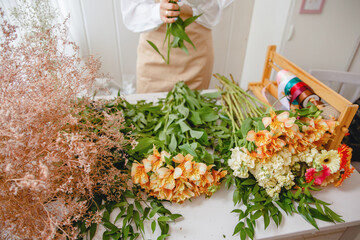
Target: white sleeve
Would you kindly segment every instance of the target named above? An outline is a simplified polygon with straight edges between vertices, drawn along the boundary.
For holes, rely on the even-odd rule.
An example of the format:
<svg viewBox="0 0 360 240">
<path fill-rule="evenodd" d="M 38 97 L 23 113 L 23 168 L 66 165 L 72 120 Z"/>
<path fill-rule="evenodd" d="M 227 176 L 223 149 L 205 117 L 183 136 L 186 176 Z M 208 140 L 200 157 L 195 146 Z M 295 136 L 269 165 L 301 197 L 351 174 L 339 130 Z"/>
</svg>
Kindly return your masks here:
<svg viewBox="0 0 360 240">
<path fill-rule="evenodd" d="M 197 22 L 202 25 L 210 29 L 216 26 L 219 22 L 221 18 L 221 14 L 223 10 L 224 9 L 230 4 L 234 1 L 232 0 L 187 0 L 188 4 L 192 7 L 194 16 L 197 15 L 202 14 L 202 16 L 197 19 Z"/>
<path fill-rule="evenodd" d="M 124 25 L 131 31 L 136 32 L 144 32 L 149 31 L 155 29 L 160 26 L 163 22 L 160 18 L 160 3 L 155 3 L 154 0 L 121 0 L 121 8 Z"/>
</svg>

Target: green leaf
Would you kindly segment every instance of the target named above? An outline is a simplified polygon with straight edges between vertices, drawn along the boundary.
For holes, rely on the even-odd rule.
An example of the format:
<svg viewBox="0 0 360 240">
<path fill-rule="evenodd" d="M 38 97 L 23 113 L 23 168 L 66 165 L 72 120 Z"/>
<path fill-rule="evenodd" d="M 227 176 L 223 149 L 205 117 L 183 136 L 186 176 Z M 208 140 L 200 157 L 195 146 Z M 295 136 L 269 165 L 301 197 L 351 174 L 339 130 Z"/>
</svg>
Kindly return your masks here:
<svg viewBox="0 0 360 240">
<path fill-rule="evenodd" d="M 253 205 L 249 208 L 248 209 L 249 212 L 251 212 L 263 209 L 265 207 L 261 204 L 256 204 L 254 205 Z"/>
<path fill-rule="evenodd" d="M 233 192 L 233 202 L 235 206 L 240 200 L 241 199 L 240 192 L 238 189 L 234 189 L 236 190 Z"/>
<path fill-rule="evenodd" d="M 124 202 L 116 203 L 114 206 L 114 208 L 120 208 L 125 206 L 129 204 L 125 201 Z"/>
<path fill-rule="evenodd" d="M 182 40 L 184 40 L 189 43 L 195 48 L 195 46 L 184 30 L 181 25 L 174 23 L 171 28 L 171 30 L 170 30 L 172 35 L 176 37 L 178 37 Z"/>
<path fill-rule="evenodd" d="M 242 185 L 252 185 L 256 184 L 256 180 L 252 179 L 247 179 L 240 184 Z"/>
<path fill-rule="evenodd" d="M 90 229 L 90 240 L 92 240 L 95 235 L 97 228 L 97 224 L 96 223 L 92 223 Z"/>
<path fill-rule="evenodd" d="M 326 215 L 322 213 L 318 210 L 314 208 L 310 207 L 309 206 L 309 211 L 311 215 L 312 216 L 317 219 L 328 222 L 333 222 L 335 221 Z"/>
<path fill-rule="evenodd" d="M 244 211 L 240 209 L 235 209 L 230 212 L 232 213 L 241 213 Z"/>
<path fill-rule="evenodd" d="M 202 14 L 194 16 L 193 16 L 189 18 L 187 18 L 184 22 L 184 27 L 186 27 L 192 23 L 199 18 Z"/>
<path fill-rule="evenodd" d="M 104 222 L 103 225 L 110 230 L 114 231 L 118 231 L 120 229 L 118 227 L 113 224 L 109 222 Z"/>
<path fill-rule="evenodd" d="M 254 221 L 263 215 L 262 211 L 259 210 L 257 211 L 252 215 L 251 216 L 251 220 Z"/>
<path fill-rule="evenodd" d="M 252 192 L 252 193 L 254 196 L 256 192 L 257 193 L 260 189 L 259 185 L 257 184 L 256 184 L 253 189 Z"/>
<path fill-rule="evenodd" d="M 247 217 L 246 221 L 248 228 L 251 229 L 252 232 L 254 232 L 255 221 L 248 218 Z"/>
<path fill-rule="evenodd" d="M 204 132 L 200 131 L 192 130 L 190 130 L 190 134 L 192 138 L 199 139 L 203 136 Z"/>
<path fill-rule="evenodd" d="M 246 232 L 244 228 L 242 230 L 241 228 L 240 235 L 241 240 L 245 240 L 247 235 L 246 236 Z"/>
<path fill-rule="evenodd" d="M 269 216 L 268 211 L 265 211 L 263 215 L 264 221 L 264 229 L 265 229 L 269 226 L 270 222 L 270 220 Z"/>
<path fill-rule="evenodd" d="M 237 234 L 237 233 L 241 231 L 241 229 L 243 229 L 245 225 L 244 222 L 239 222 L 236 226 L 234 230 L 233 236 Z"/>
<path fill-rule="evenodd" d="M 177 110 L 177 111 L 183 115 L 185 119 L 188 118 L 190 111 L 187 107 L 184 106 L 184 104 L 182 104 L 174 108 Z"/>
<path fill-rule="evenodd" d="M 186 46 L 182 40 L 180 41 L 179 41 L 178 45 L 181 50 L 182 48 L 183 52 L 185 52 L 186 55 L 189 55 L 189 52 Z"/>
<path fill-rule="evenodd" d="M 325 214 L 321 206 L 317 200 L 315 203 L 317 210 L 323 214 Z"/>
<path fill-rule="evenodd" d="M 193 113 L 192 111 L 189 119 L 193 124 L 198 125 L 202 124 L 203 123 L 201 119 L 200 114 L 199 112 L 193 111 Z"/>
<path fill-rule="evenodd" d="M 308 222 L 317 229 L 319 230 L 319 229 L 314 218 L 313 218 L 309 212 L 305 207 L 300 207 L 299 205 L 298 210 L 299 214 Z"/>
<path fill-rule="evenodd" d="M 140 228 L 140 216 L 138 211 L 133 211 L 133 217 L 135 224 L 138 229 Z"/>
<path fill-rule="evenodd" d="M 171 135 L 171 140 L 169 145 L 169 149 L 171 152 L 175 152 L 175 151 L 177 147 L 177 142 L 176 138 L 174 134 Z"/>
<path fill-rule="evenodd" d="M 129 234 L 130 229 L 130 225 L 126 225 L 124 229 L 123 228 L 124 239 L 128 239 L 127 238 Z"/>
<path fill-rule="evenodd" d="M 331 219 L 332 217 L 335 221 L 340 222 L 346 222 L 341 218 L 342 217 L 331 210 L 331 209 L 325 206 L 324 205 L 325 212 L 326 214 L 331 216 Z"/>
<path fill-rule="evenodd" d="M 180 149 L 186 152 L 187 153 L 188 153 L 193 156 L 196 157 L 198 156 L 194 150 L 195 149 L 192 149 L 190 145 L 187 143 L 185 144 L 184 144 L 180 146 L 179 145 L 179 149 Z"/>
<path fill-rule="evenodd" d="M 103 233 L 102 240 L 109 240 L 110 239 L 110 235 L 107 235 L 107 231 L 106 231 Z"/>
<path fill-rule="evenodd" d="M 143 218 L 144 219 L 148 219 L 148 215 L 150 211 L 150 208 L 148 207 L 146 207 L 144 211 L 142 219 Z"/>
<path fill-rule="evenodd" d="M 154 233 L 156 228 L 156 222 L 154 219 L 151 224 L 152 233 Z"/>
<path fill-rule="evenodd" d="M 294 195 L 294 199 L 295 197 L 297 199 L 300 195 L 302 191 L 301 188 L 299 188 Z"/>
<path fill-rule="evenodd" d="M 115 224 L 121 217 L 122 219 L 122 217 L 126 210 L 126 208 L 122 208 L 124 209 L 121 209 L 120 213 L 118 214 L 114 222 Z"/>
<path fill-rule="evenodd" d="M 144 212 L 143 208 L 140 202 L 136 201 L 135 200 L 135 205 L 138 210 L 142 215 Z"/>
<path fill-rule="evenodd" d="M 249 238 L 250 236 L 250 239 L 253 239 L 254 237 L 254 233 L 253 229 L 247 228 L 245 228 L 246 233 Z"/>
<path fill-rule="evenodd" d="M 225 186 L 228 190 L 230 188 L 233 182 L 233 180 L 232 176 L 228 175 L 228 176 L 225 183 Z"/>
<path fill-rule="evenodd" d="M 161 206 L 159 207 L 153 208 L 150 212 L 149 217 L 152 218 L 153 218 L 158 211 L 163 207 Z"/>
<path fill-rule="evenodd" d="M 127 215 L 130 219 L 133 215 L 133 211 L 134 207 L 133 204 L 130 204 L 127 209 Z"/>
<path fill-rule="evenodd" d="M 161 127 L 163 123 L 161 120 L 155 127 L 154 130 L 154 132 L 157 132 Z"/>
<path fill-rule="evenodd" d="M 206 93 L 205 93 L 201 95 L 208 98 L 220 98 L 222 93 L 219 91 L 214 92 Z"/>
<path fill-rule="evenodd" d="M 250 131 L 251 129 L 252 119 L 250 118 L 245 119 L 242 123 L 241 128 L 241 130 L 242 136 L 246 137 L 249 130 Z"/>
<path fill-rule="evenodd" d="M 178 37 L 174 37 L 173 42 L 172 40 L 171 47 L 174 48 L 179 48 L 180 46 L 179 42 L 180 44 L 180 38 Z"/>
<path fill-rule="evenodd" d="M 138 143 L 133 151 L 141 153 L 145 153 L 150 149 L 151 149 L 153 145 L 157 142 L 154 138 L 147 137 L 141 138 L 138 141 Z"/>
<path fill-rule="evenodd" d="M 180 214 L 171 214 L 170 217 L 171 220 L 173 221 L 177 219 L 178 218 L 182 217 L 182 215 Z"/>
<path fill-rule="evenodd" d="M 202 120 L 206 122 L 211 122 L 216 121 L 219 117 L 218 113 L 211 108 L 209 107 L 203 107 L 199 112 Z"/>
<path fill-rule="evenodd" d="M 167 237 L 171 235 L 168 234 L 164 234 L 160 236 L 156 239 L 159 240 L 163 240 Z"/>
<path fill-rule="evenodd" d="M 161 53 L 156 45 L 152 42 L 148 40 L 147 41 L 151 46 L 162 58 L 165 62 L 166 62 L 166 61 L 165 57 Z"/>
<path fill-rule="evenodd" d="M 165 216 L 162 216 L 158 218 L 159 223 L 160 222 L 164 222 L 171 221 L 173 220 L 169 217 Z"/>
<path fill-rule="evenodd" d="M 192 129 L 183 121 L 185 120 L 181 120 L 177 123 L 180 125 L 181 131 L 181 132 L 185 133 L 183 132 L 189 131 Z"/>
<path fill-rule="evenodd" d="M 106 222 L 108 222 L 110 218 L 110 213 L 108 211 L 104 211 L 102 220 Z"/>
</svg>

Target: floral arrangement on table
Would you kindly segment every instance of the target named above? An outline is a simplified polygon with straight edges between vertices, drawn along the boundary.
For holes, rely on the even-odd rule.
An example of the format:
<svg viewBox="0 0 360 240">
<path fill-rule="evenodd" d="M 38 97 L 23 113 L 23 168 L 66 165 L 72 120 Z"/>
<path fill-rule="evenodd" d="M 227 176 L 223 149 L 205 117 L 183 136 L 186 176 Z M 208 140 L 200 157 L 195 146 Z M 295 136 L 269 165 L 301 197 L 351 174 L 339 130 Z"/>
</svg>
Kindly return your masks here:
<svg viewBox="0 0 360 240">
<path fill-rule="evenodd" d="M 160 230 L 159 240 L 167 238 L 170 232 L 170 223 L 181 218 L 181 214 L 172 214 L 161 202 L 181 203 L 201 195 L 212 196 L 224 181 L 226 187 L 234 189 L 233 200 L 235 205 L 242 203 L 247 209 L 236 208 L 233 212 L 240 215 L 234 231 L 242 239 L 254 237 L 257 218 L 263 217 L 266 229 L 272 219 L 278 226 L 282 220 L 280 208 L 288 214 L 298 213 L 317 228 L 316 219 L 333 222 L 343 221 L 326 203 L 312 196 L 311 191 L 318 191 L 317 186 L 325 186 L 332 183 L 338 187 L 355 170 L 350 166 L 351 150 L 344 144 L 337 150 L 325 150 L 324 146 L 334 132 L 336 121 L 321 119 L 319 110 L 314 106 L 307 108 L 288 111 L 277 111 L 266 106 L 224 76 L 216 75 L 223 87 L 219 92 L 204 94 L 191 90 L 182 81 L 175 85 L 165 98 L 153 104 L 142 101 L 132 104 L 119 97 L 111 101 L 93 100 L 87 96 L 76 98 L 85 90 L 90 92 L 100 66 L 98 60 L 91 58 L 84 62 L 79 56 L 77 46 L 66 38 L 67 29 L 59 24 L 47 24 L 52 18 L 50 6 L 46 2 L 37 0 L 16 10 L 17 19 L 21 19 L 19 26 L 11 25 L 0 10 L 3 37 L 0 44 L 1 79 L 0 134 L 0 238 L 25 239 L 29 238 L 48 239 L 66 238 L 71 239 L 94 238 L 99 224 L 105 227 L 102 239 L 145 239 L 145 224 L 149 223 L 153 232 Z M 16 36 L 25 32 L 21 26 L 31 27 L 31 31 L 20 39 Z M 109 216 L 117 211 L 115 220 Z M 73 54 L 69 54 L 68 47 L 73 48 Z M 222 100 L 221 106 L 217 101 L 220 96 Z M 26 11 L 31 8 L 42 11 Z"/>
<path fill-rule="evenodd" d="M 338 187 L 355 169 L 350 167 L 351 155 L 351 149 L 344 144 L 337 150 L 326 150 L 325 145 L 333 135 L 338 123 L 334 120 L 325 120 L 320 116 L 321 112 L 313 105 L 307 108 L 284 111 L 276 111 L 271 107 L 267 107 L 240 88 L 232 81 L 221 75 L 214 75 L 223 84 L 223 104 L 232 122 L 234 147 L 231 149 L 232 153 L 228 163 L 232 171 L 232 177 L 227 178 L 227 187 L 233 182 L 236 189 L 234 193 L 234 205 L 242 201 L 247 210 L 235 209 L 234 213 L 239 213 L 239 222 L 235 228 L 234 234 L 239 233 L 242 240 L 249 236 L 252 240 L 254 236 L 254 227 L 258 218 L 263 217 L 265 228 L 269 225 L 271 217 L 278 226 L 281 222 L 282 216 L 278 206 L 288 214 L 298 213 L 307 221 L 318 229 L 315 219 L 332 222 L 343 222 L 342 218 L 328 208 L 328 204 L 312 196 L 310 190 L 316 191 L 320 190 L 315 186 L 326 186 L 331 183 Z M 264 113 L 263 109 L 268 109 Z M 238 101 L 241 97 L 242 101 Z"/>
</svg>

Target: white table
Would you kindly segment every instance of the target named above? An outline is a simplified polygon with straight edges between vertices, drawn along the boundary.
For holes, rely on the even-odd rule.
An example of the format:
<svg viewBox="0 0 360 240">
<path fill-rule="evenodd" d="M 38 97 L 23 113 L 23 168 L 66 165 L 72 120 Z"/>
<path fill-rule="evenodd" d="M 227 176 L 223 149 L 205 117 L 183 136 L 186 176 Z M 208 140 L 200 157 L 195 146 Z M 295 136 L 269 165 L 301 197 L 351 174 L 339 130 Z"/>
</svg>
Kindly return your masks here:
<svg viewBox="0 0 360 240">
<path fill-rule="evenodd" d="M 300 215 L 288 216 L 284 213 L 281 225 L 278 227 L 272 222 L 265 231 L 262 218 L 259 217 L 255 231 L 255 239 L 261 240 L 276 239 L 312 239 L 320 233 L 325 234 L 329 232 L 333 233 L 320 239 L 330 240 L 339 239 L 347 228 L 352 227 L 352 231 L 359 232 L 358 237 L 360 237 L 360 174 L 355 170 L 351 177 L 345 180 L 341 187 L 328 186 L 321 191 L 313 193 L 315 197 L 326 202 L 331 203 L 330 208 L 335 212 L 342 216 L 345 222 L 335 224 L 321 221 L 317 221 L 320 231 L 316 230 L 313 226 L 306 222 Z M 232 236 L 235 227 L 238 222 L 238 215 L 230 212 L 234 209 L 232 198 L 233 189 L 227 190 L 222 184 L 222 188 L 218 191 L 208 200 L 203 196 L 193 199 L 182 204 L 172 204 L 165 202 L 164 204 L 171 212 L 183 214 L 183 218 L 178 219 L 175 223 L 170 224 L 170 240 L 207 240 L 240 239 L 238 235 Z M 158 93 L 154 94 L 134 94 L 126 96 L 127 101 L 133 103 L 139 100 L 155 101 L 160 97 L 166 97 L 166 93 Z M 147 234 L 146 238 L 155 240 L 157 235 L 152 235 L 148 225 Z M 97 234 L 97 239 L 101 239 L 102 231 L 100 228 Z M 344 237 L 340 240 L 354 240 L 354 237 Z M 118 214 L 113 212 L 112 217 Z"/>
</svg>

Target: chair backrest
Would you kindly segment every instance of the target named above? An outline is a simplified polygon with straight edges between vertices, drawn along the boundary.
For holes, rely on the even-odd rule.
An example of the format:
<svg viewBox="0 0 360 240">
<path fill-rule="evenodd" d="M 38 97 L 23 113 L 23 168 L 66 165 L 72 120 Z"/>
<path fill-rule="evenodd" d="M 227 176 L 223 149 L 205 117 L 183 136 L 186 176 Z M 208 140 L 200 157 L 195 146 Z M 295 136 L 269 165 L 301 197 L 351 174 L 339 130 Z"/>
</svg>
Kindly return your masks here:
<svg viewBox="0 0 360 240">
<path fill-rule="evenodd" d="M 309 73 L 316 78 L 344 97 L 348 100 L 353 103 L 360 97 L 360 74 L 358 73 L 347 72 L 330 70 L 318 69 L 309 69 Z"/>
</svg>

